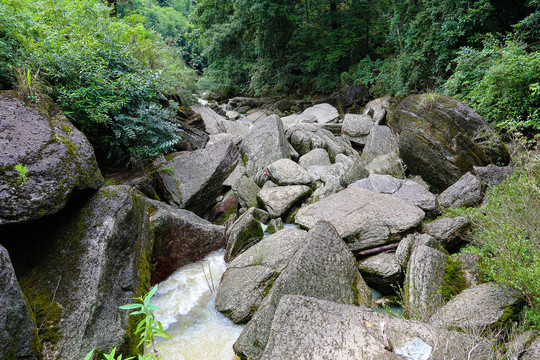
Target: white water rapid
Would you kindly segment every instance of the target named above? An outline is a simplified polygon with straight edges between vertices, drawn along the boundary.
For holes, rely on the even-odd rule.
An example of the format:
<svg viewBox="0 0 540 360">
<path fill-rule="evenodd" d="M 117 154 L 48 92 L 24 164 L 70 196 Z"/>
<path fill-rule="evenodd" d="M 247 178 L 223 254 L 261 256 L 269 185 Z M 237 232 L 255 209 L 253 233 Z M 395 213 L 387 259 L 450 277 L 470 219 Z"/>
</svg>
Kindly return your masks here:
<svg viewBox="0 0 540 360">
<path fill-rule="evenodd" d="M 238 359 L 234 354 L 232 346 L 242 330 L 242 326 L 236 325 L 216 310 L 214 304 L 215 293 L 222 275 L 226 268 L 226 264 L 224 260 L 224 249 L 210 254 L 202 261 L 188 265 L 178 270 L 159 285 L 151 303 L 161 308 L 156 313 L 157 319 L 161 321 L 165 330 L 171 335 L 171 339 L 157 339 L 157 346 L 160 357 L 165 360 L 229 360 Z"/>
</svg>

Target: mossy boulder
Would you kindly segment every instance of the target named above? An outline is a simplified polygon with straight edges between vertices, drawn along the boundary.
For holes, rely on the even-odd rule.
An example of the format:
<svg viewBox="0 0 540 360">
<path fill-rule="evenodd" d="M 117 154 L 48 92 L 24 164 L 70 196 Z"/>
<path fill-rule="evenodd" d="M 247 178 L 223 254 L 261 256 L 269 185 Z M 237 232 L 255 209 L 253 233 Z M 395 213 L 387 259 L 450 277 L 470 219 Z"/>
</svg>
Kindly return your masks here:
<svg viewBox="0 0 540 360">
<path fill-rule="evenodd" d="M 444 282 L 445 270 L 448 264 L 449 256 L 441 251 L 425 245 L 413 247 L 408 264 L 405 282 L 405 306 L 411 317 L 417 319 L 426 320 L 439 308 L 443 305 L 442 291 Z"/>
<path fill-rule="evenodd" d="M 487 330 L 492 327 L 496 328 L 513 319 L 518 315 L 524 302 L 516 294 L 505 290 L 496 284 L 492 283 L 486 283 L 465 290 L 458 295 L 439 310 L 436 314 L 432 316 L 429 322 L 434 325 L 440 327 L 450 329 L 472 330 L 481 331 Z"/>
<path fill-rule="evenodd" d="M 263 211 L 252 207 L 239 217 L 237 221 L 226 231 L 226 244 L 225 261 L 228 262 L 232 260 L 243 251 L 259 241 L 263 238 L 264 232 L 261 225 L 259 213 Z"/>
<path fill-rule="evenodd" d="M 0 175 L 0 224 L 21 223 L 37 219 L 57 212 L 64 207 L 73 192 L 89 189 L 97 189 L 102 184 L 103 179 L 97 164 L 93 149 L 84 135 L 71 124 L 49 98 L 42 99 L 37 105 L 23 102 L 12 92 L 0 92 Z M 26 168 L 26 175 L 22 177 L 23 170 L 17 170 L 16 166 Z"/>
<path fill-rule="evenodd" d="M 2 310 L 0 312 L 0 359 L 13 360 L 31 360 L 40 359 L 40 349 L 36 325 L 30 308 L 19 285 L 8 253 L 6 249 L 0 245 L 0 307 Z"/>
<path fill-rule="evenodd" d="M 15 269 L 20 280 L 21 287 L 36 318 L 45 358 L 82 359 L 93 348 L 108 352 L 116 345 L 125 355 L 137 353 L 138 338 L 133 335 L 138 319 L 129 316 L 128 311 L 118 309 L 119 306 L 133 302 L 133 298 L 141 296 L 148 292 L 150 283 L 149 262 L 153 244 L 153 237 L 149 220 L 149 209 L 140 193 L 127 186 L 108 186 L 100 189 L 96 194 L 81 205 L 73 204 L 55 216 L 28 226 L 3 228 L 2 235 L 12 256 Z"/>
<path fill-rule="evenodd" d="M 433 187 L 435 191 L 440 192 L 457 181 L 465 173 L 472 170 L 473 166 L 485 166 L 492 163 L 499 165 L 507 165 L 510 159 L 509 152 L 496 133 L 483 118 L 466 105 L 454 99 L 442 95 L 432 98 L 427 95 L 411 95 L 401 102 L 389 124 L 395 133 L 399 135 L 399 153 L 410 172 L 420 176 Z"/>
<path fill-rule="evenodd" d="M 151 278 L 152 284 L 161 282 L 179 268 L 190 263 L 201 260 L 208 254 L 223 247 L 225 243 L 225 227 L 212 224 L 189 211 L 175 208 L 165 203 L 153 200 L 145 199 L 153 209 L 150 219 L 155 240 L 152 262 L 154 266 Z"/>
</svg>

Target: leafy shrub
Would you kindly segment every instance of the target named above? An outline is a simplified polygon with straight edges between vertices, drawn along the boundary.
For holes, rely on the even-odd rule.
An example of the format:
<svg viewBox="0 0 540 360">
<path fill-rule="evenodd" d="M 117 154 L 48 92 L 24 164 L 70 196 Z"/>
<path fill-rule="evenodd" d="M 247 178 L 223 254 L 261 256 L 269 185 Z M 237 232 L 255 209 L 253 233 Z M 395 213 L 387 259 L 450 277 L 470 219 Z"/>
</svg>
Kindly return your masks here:
<svg viewBox="0 0 540 360">
<path fill-rule="evenodd" d="M 490 189 L 487 194 L 487 203 L 480 208 L 473 208 L 456 210 L 452 212 L 469 216 L 474 226 L 474 231 L 472 235 L 472 246 L 467 248 L 466 252 L 474 252 L 480 255 L 482 259 L 481 267 L 486 280 L 495 282 L 515 292 L 527 303 L 528 321 L 540 319 L 540 162 L 533 153 L 529 153 L 511 178 L 500 185 Z M 540 327 L 540 321 L 535 324 Z"/>
<path fill-rule="evenodd" d="M 523 131 L 532 134 L 540 134 L 540 51 L 528 52 L 525 44 L 514 40 L 509 40 L 504 43 L 492 37 L 488 37 L 484 43 L 484 47 L 480 50 L 465 47 L 457 54 L 455 72 L 445 84 L 446 93 L 459 99 L 469 104 L 488 121 L 500 127 Z"/>
<path fill-rule="evenodd" d="M 173 94 L 188 100 L 191 89 L 192 74 L 185 66 L 175 50 L 165 44 L 157 34 L 146 29 L 133 19 L 124 20 L 109 16 L 112 10 L 99 0 L 85 0 L 74 2 L 66 0 L 38 0 L 38 2 L 6 0 L 2 11 L 24 17 L 24 21 L 30 24 L 33 32 L 16 32 L 21 50 L 16 59 L 17 64 L 34 74 L 39 72 L 41 81 L 50 87 L 50 93 L 73 123 L 87 135 L 99 154 L 104 154 L 116 160 L 153 156 L 170 150 L 181 134 L 176 120 L 176 103 L 167 101 L 165 94 Z"/>
</svg>

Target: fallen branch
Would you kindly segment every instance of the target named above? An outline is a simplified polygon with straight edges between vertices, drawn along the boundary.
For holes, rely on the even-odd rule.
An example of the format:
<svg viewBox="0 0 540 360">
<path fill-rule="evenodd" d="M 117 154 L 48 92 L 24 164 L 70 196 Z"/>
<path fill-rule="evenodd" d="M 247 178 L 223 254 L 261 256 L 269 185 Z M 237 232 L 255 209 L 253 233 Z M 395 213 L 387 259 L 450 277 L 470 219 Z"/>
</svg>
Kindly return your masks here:
<svg viewBox="0 0 540 360">
<path fill-rule="evenodd" d="M 379 247 L 361 251 L 357 254 L 360 256 L 373 255 L 388 251 L 397 249 L 397 248 L 399 244 L 397 242 L 396 244 L 392 244 Z"/>
</svg>

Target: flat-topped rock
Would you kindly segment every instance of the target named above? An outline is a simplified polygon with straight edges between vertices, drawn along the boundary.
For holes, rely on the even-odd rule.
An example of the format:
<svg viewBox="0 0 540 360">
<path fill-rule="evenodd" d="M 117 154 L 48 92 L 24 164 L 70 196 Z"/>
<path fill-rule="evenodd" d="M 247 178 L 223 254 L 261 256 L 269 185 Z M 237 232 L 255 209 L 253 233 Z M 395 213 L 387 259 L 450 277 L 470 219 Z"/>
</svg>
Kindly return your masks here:
<svg viewBox="0 0 540 360">
<path fill-rule="evenodd" d="M 267 167 L 267 172 L 271 180 L 275 183 L 279 185 L 306 185 L 310 183 L 310 178 L 306 170 L 295 162 L 289 159 L 281 159 L 274 162 Z"/>
<path fill-rule="evenodd" d="M 309 194 L 311 190 L 308 186 L 302 185 L 292 185 L 288 186 L 281 186 L 269 188 L 264 188 L 258 193 L 258 198 L 270 215 L 274 217 L 278 217 L 282 215 L 294 204 L 301 199 Z"/>
<path fill-rule="evenodd" d="M 323 104 L 318 104 L 304 110 L 301 114 L 302 117 L 313 117 L 317 123 L 322 124 L 337 122 L 339 119 L 339 113 L 337 109 L 331 105 L 327 103 L 321 103 Z"/>
<path fill-rule="evenodd" d="M 396 240 L 396 235 L 417 226 L 425 216 L 424 211 L 404 200 L 385 194 L 380 194 L 364 189 L 351 187 L 329 196 L 313 204 L 304 207 L 299 210 L 295 218 L 295 222 L 309 229 L 321 220 L 326 220 L 332 223 L 340 235 L 348 244 L 351 250 L 359 250 L 384 244 Z"/>
</svg>

